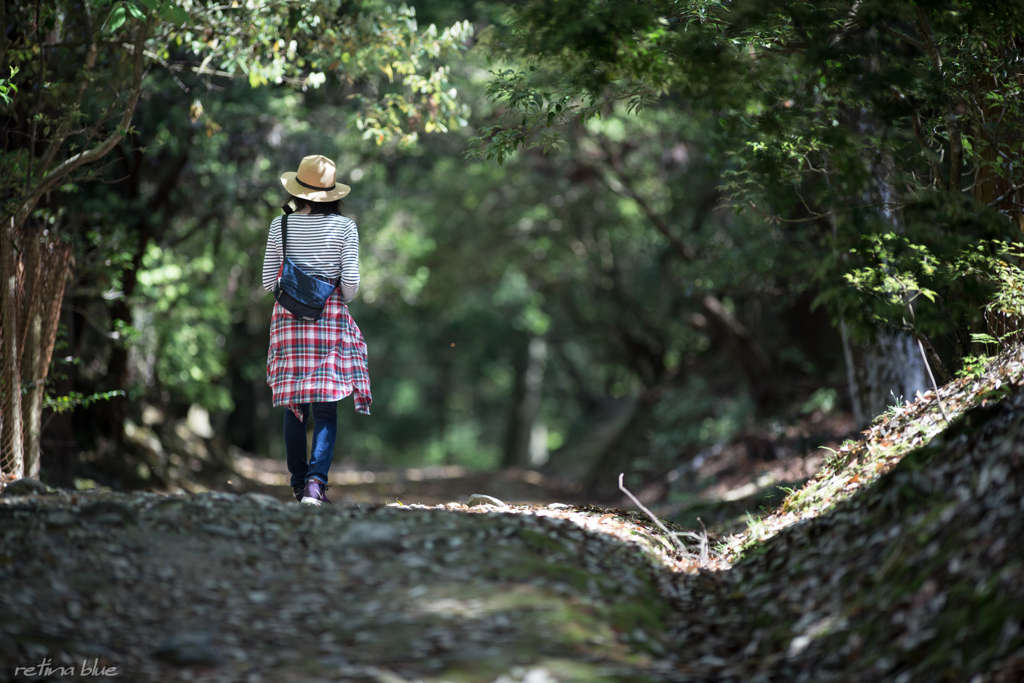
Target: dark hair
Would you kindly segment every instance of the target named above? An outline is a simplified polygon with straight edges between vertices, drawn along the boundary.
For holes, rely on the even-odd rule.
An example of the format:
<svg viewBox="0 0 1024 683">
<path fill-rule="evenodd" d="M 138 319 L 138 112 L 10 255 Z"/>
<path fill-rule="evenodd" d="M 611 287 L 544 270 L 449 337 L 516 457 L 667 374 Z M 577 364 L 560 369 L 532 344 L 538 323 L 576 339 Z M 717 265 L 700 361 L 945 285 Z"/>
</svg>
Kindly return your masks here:
<svg viewBox="0 0 1024 683">
<path fill-rule="evenodd" d="M 290 201 L 294 203 L 297 211 L 302 210 L 305 206 L 310 206 L 310 213 L 316 215 L 328 215 L 332 214 L 341 215 L 341 208 L 344 202 L 340 199 L 327 202 L 317 202 L 294 196 L 290 196 Z"/>
</svg>

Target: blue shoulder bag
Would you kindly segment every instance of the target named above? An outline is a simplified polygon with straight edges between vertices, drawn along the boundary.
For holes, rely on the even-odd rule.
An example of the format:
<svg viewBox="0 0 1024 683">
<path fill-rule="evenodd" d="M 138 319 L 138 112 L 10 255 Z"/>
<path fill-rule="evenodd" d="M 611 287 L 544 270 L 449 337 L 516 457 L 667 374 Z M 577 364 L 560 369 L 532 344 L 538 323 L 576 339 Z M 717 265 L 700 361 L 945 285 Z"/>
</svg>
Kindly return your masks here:
<svg viewBox="0 0 1024 683">
<path fill-rule="evenodd" d="M 281 236 L 283 260 L 273 292 L 278 303 L 296 317 L 308 321 L 317 321 L 322 314 L 327 301 L 337 286 L 337 282 L 332 283 L 321 280 L 306 274 L 288 258 L 286 249 L 287 215 L 283 215 L 281 223 Z"/>
</svg>

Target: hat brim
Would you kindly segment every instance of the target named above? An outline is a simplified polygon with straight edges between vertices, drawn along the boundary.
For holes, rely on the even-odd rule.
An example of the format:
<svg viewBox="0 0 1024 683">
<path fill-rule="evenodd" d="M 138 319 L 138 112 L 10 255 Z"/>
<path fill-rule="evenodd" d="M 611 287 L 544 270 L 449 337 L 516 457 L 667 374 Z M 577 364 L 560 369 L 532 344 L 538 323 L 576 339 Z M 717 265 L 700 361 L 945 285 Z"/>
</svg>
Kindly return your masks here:
<svg viewBox="0 0 1024 683">
<path fill-rule="evenodd" d="M 283 187 L 287 191 L 293 196 L 316 202 L 329 202 L 338 200 L 348 195 L 352 189 L 348 186 L 340 183 L 337 183 L 334 189 L 329 191 L 314 190 L 304 187 L 297 182 L 295 172 L 286 172 L 281 175 L 280 180 Z"/>
</svg>

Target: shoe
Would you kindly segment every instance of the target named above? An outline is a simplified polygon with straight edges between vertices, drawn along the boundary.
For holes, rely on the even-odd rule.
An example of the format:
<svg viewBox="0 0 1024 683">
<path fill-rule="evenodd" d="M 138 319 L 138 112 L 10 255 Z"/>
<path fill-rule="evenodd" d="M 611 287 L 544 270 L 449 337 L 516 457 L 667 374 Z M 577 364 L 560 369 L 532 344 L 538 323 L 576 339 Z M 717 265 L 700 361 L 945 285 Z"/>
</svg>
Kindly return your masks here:
<svg viewBox="0 0 1024 683">
<path fill-rule="evenodd" d="M 328 486 L 315 479 L 311 479 L 306 482 L 302 492 L 301 503 L 310 505 L 319 506 L 325 502 L 331 504 L 327 498 L 326 493 Z"/>
<path fill-rule="evenodd" d="M 296 501 L 300 502 L 303 496 L 304 486 L 299 486 L 297 487 L 293 487 L 293 491 Z"/>
</svg>

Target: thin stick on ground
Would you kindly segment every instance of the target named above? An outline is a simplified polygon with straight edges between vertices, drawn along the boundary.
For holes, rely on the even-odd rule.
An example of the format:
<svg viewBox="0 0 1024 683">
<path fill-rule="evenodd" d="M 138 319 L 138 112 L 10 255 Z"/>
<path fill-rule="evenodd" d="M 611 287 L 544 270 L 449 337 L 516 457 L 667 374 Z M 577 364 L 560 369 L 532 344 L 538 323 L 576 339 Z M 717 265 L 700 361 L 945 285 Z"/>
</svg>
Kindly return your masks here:
<svg viewBox="0 0 1024 683">
<path fill-rule="evenodd" d="M 914 326 L 911 328 L 917 341 L 922 359 L 924 363 L 933 387 L 940 413 L 947 424 L 950 422 L 943 405 L 931 366 L 927 358 L 923 344 L 921 340 L 921 335 L 916 332 L 916 316 L 912 304 L 908 302 L 907 306 L 910 312 L 912 321 Z"/>
<path fill-rule="evenodd" d="M 638 500 L 629 490 L 625 488 L 623 481 L 624 473 L 620 473 L 618 483 L 620 490 L 628 496 L 636 506 L 640 508 L 664 533 L 665 535 L 669 537 L 680 552 L 687 557 L 694 557 L 678 537 L 679 534 L 672 532 L 661 522 L 659 518 L 655 515 Z"/>
<path fill-rule="evenodd" d="M 709 558 L 708 557 L 709 545 L 706 527 L 702 520 L 698 516 L 697 521 L 702 525 L 702 530 L 700 548 L 700 558 L 702 564 L 707 564 Z"/>
<path fill-rule="evenodd" d="M 925 354 L 925 351 L 921 342 L 918 338 L 918 343 L 921 355 L 932 383 L 940 413 L 947 424 L 950 422 L 943 405 L 942 400 L 939 394 L 939 389 L 937 385 L 929 363 Z"/>
</svg>

